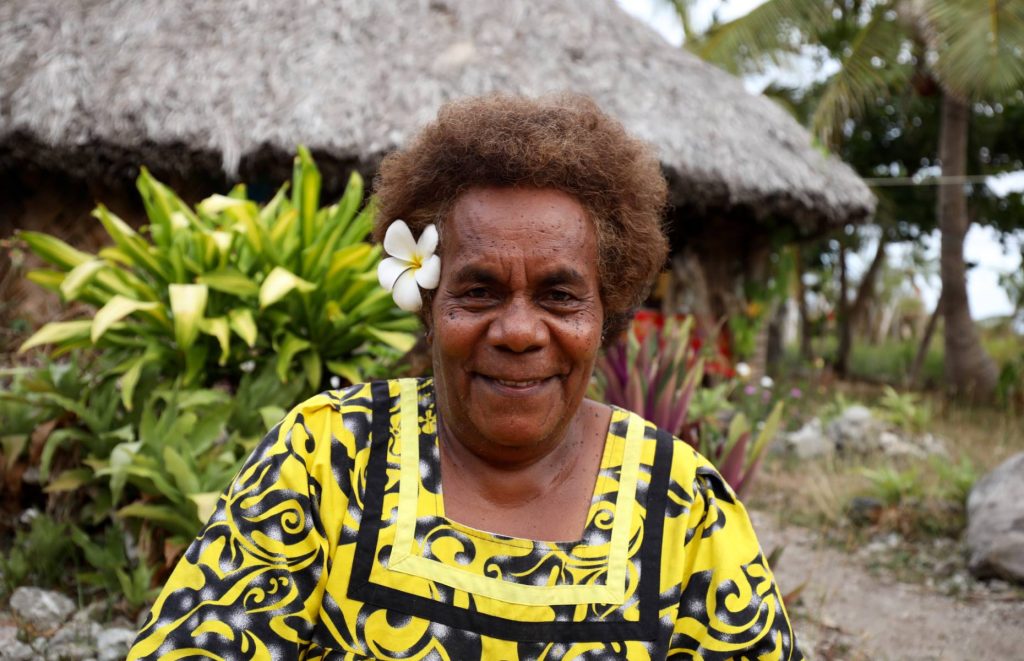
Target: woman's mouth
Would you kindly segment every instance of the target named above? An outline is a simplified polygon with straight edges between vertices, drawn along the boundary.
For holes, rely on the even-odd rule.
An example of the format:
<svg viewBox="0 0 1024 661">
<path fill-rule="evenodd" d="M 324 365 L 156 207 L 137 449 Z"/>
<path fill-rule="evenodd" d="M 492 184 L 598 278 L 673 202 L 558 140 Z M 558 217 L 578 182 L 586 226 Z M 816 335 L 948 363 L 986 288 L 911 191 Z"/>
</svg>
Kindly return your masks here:
<svg viewBox="0 0 1024 661">
<path fill-rule="evenodd" d="M 526 378 L 528 379 L 512 378 L 505 378 L 494 376 L 480 375 L 484 380 L 501 391 L 507 394 L 527 394 L 537 391 L 547 385 L 554 377 Z"/>
</svg>

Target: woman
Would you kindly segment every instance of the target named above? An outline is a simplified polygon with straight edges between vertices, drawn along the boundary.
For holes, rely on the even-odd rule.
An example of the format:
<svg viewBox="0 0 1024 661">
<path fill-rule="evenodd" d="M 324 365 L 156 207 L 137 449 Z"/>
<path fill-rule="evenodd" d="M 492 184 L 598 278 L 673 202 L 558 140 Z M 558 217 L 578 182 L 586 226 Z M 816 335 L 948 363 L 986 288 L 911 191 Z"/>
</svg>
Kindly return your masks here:
<svg viewBox="0 0 1024 661">
<path fill-rule="evenodd" d="M 377 233 L 389 255 L 378 273 L 401 307 L 420 310 L 433 363 L 433 378 L 361 384 L 322 394 L 298 406 L 261 444 L 226 492 L 214 516 L 169 579 L 130 654 L 131 659 L 194 656 L 229 659 L 492 659 L 801 658 L 781 600 L 744 510 L 715 470 L 688 446 L 634 415 L 584 398 L 599 349 L 625 328 L 668 251 L 660 222 L 667 189 L 654 154 L 584 97 L 562 96 L 538 100 L 493 96 L 448 104 L 407 150 L 386 158 L 375 186 L 379 207 Z"/>
</svg>

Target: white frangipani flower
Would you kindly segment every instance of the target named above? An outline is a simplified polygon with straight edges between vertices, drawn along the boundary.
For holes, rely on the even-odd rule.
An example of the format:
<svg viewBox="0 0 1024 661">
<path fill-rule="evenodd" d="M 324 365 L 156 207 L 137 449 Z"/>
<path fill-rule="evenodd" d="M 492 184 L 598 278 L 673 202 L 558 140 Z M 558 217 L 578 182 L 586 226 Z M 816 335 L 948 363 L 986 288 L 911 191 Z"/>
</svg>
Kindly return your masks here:
<svg viewBox="0 0 1024 661">
<path fill-rule="evenodd" d="M 763 376 L 760 381 L 761 387 L 765 389 L 769 389 L 773 387 L 774 383 L 773 379 L 769 376 Z"/>
<path fill-rule="evenodd" d="M 737 375 L 740 379 L 744 380 L 748 379 L 752 375 L 752 371 L 750 367 L 747 363 L 743 362 L 738 362 L 735 367 L 735 371 Z"/>
<path fill-rule="evenodd" d="M 440 258 L 434 254 L 438 241 L 438 234 L 435 226 L 431 224 L 426 227 L 421 234 L 418 241 L 414 240 L 411 231 L 403 220 L 397 218 L 387 229 L 383 244 L 384 250 L 389 256 L 378 265 L 378 279 L 382 287 L 391 292 L 394 300 L 398 307 L 409 312 L 416 312 L 422 307 L 422 299 L 419 288 L 432 289 L 437 288 L 440 277 Z"/>
</svg>

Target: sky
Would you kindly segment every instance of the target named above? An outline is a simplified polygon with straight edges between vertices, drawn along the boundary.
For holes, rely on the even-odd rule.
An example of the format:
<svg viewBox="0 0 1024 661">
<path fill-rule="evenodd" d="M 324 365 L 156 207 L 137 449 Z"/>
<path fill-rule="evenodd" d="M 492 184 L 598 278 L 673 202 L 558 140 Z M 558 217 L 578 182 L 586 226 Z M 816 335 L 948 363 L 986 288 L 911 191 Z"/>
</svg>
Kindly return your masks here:
<svg viewBox="0 0 1024 661">
<path fill-rule="evenodd" d="M 998 284 L 999 274 L 1024 268 L 1021 259 L 1021 246 L 1024 242 L 1024 231 L 1007 238 L 1007 251 L 1000 244 L 998 232 L 986 227 L 971 226 L 965 241 L 965 257 L 968 262 L 978 264 L 968 272 L 968 291 L 973 318 L 979 319 L 1012 313 L 1012 306 L 1005 292 Z M 623 9 L 650 25 L 674 46 L 682 43 L 683 33 L 669 0 L 616 0 Z M 694 30 L 699 31 L 711 22 L 713 12 L 718 9 L 720 20 L 726 21 L 743 15 L 765 0 L 697 0 L 692 16 Z M 745 87 L 752 93 L 759 93 L 771 79 L 782 79 L 791 84 L 806 83 L 826 73 L 797 63 L 792 72 L 769 74 L 745 80 Z M 1013 190 L 1024 190 L 1024 172 L 1018 172 L 989 179 L 989 187 L 998 194 Z M 871 242 L 867 242 L 862 253 L 851 258 L 850 269 L 855 278 L 866 268 L 876 249 Z M 922 291 L 922 297 L 930 310 L 936 304 L 941 287 L 937 276 L 930 279 Z M 937 232 L 925 239 L 926 253 L 931 259 L 938 260 L 940 242 Z M 892 246 L 889 253 L 893 257 L 906 250 L 906 246 Z"/>
</svg>

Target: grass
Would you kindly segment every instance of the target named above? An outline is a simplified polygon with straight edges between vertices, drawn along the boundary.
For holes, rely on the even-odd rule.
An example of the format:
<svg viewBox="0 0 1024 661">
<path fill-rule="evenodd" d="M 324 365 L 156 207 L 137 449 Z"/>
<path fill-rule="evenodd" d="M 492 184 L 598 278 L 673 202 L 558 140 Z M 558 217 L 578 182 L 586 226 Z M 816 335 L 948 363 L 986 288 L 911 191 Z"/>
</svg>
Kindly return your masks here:
<svg viewBox="0 0 1024 661">
<path fill-rule="evenodd" d="M 952 402 L 936 394 L 917 395 L 920 407 L 930 412 L 926 419 L 918 419 L 923 431 L 942 439 L 946 446 L 948 457 L 918 458 L 855 455 L 803 460 L 773 454 L 764 464 L 745 499 L 753 508 L 777 514 L 779 521 L 819 530 L 828 541 L 847 549 L 857 548 L 880 536 L 895 532 L 908 546 L 894 551 L 890 568 L 915 579 L 924 573 L 900 570 L 915 563 L 899 561 L 899 554 L 914 554 L 944 540 L 959 540 L 966 523 L 965 509 L 966 497 L 975 480 L 1015 453 L 1024 451 L 1024 415 L 1010 408 L 982 407 Z M 802 387 L 808 395 L 787 413 L 798 412 L 799 419 L 791 420 L 790 429 L 813 417 L 837 410 L 836 401 L 877 406 L 888 397 L 880 385 L 839 382 L 815 385 L 804 380 Z"/>
</svg>

